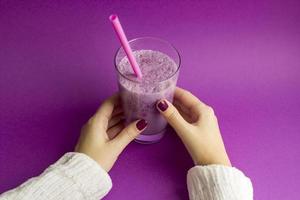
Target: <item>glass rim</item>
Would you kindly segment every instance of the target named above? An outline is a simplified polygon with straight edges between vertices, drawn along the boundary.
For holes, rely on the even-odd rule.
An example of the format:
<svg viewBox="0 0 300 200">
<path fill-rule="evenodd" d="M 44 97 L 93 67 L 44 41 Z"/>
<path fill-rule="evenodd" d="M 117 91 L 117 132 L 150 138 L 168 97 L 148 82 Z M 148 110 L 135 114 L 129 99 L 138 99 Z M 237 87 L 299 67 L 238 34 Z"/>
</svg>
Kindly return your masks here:
<svg viewBox="0 0 300 200">
<path fill-rule="evenodd" d="M 136 41 L 146 39 L 153 39 L 158 41 L 163 42 L 170 46 L 176 53 L 178 57 L 178 66 L 175 72 L 173 73 L 169 76 L 162 80 L 156 82 L 159 83 L 166 81 L 171 78 L 175 75 L 176 75 L 179 70 L 181 67 L 181 57 L 178 50 L 177 50 L 173 44 L 163 39 L 156 37 L 147 36 L 145 37 L 141 37 L 135 38 L 129 41 L 129 44 Z M 117 50 L 114 57 L 114 62 L 115 68 L 119 75 L 120 75 L 124 78 L 132 82 L 136 82 L 139 83 L 139 81 L 136 81 L 131 79 L 127 77 L 123 74 L 122 74 L 118 68 L 116 61 L 117 56 L 119 52 L 123 47 L 121 45 Z M 171 59 L 173 60 L 172 57 Z"/>
</svg>

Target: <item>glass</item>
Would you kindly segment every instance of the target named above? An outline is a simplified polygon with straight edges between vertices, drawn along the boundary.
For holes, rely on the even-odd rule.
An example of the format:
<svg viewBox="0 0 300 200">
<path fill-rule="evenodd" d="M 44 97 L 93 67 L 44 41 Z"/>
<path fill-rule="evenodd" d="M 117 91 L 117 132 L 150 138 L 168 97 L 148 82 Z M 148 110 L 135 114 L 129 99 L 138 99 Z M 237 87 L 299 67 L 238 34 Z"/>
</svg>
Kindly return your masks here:
<svg viewBox="0 0 300 200">
<path fill-rule="evenodd" d="M 138 119 L 145 119 L 148 123 L 146 130 L 140 135 L 136 139 L 135 141 L 141 143 L 153 143 L 159 141 L 164 136 L 167 123 L 156 108 L 157 101 L 161 99 L 166 99 L 172 103 L 180 66 L 180 56 L 177 50 L 168 42 L 158 38 L 150 37 L 144 37 L 131 40 L 129 43 L 137 60 L 138 63 L 142 70 L 143 76 L 142 80 L 138 80 L 130 68 L 131 72 L 122 70 L 126 66 L 130 66 L 125 53 L 122 47 L 119 48 L 115 56 L 115 65 L 118 76 L 118 84 L 125 116 L 127 124 Z M 148 62 L 153 64 L 151 65 L 146 63 Z"/>
</svg>

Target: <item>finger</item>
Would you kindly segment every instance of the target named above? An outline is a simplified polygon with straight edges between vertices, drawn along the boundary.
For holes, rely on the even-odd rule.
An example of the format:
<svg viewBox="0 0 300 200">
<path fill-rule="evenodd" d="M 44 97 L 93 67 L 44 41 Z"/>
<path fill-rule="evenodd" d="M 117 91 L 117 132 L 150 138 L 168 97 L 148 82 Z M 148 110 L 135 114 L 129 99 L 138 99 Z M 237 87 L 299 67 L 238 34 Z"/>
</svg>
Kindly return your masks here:
<svg viewBox="0 0 300 200">
<path fill-rule="evenodd" d="M 205 103 L 201 101 L 195 96 L 190 92 L 181 88 L 177 87 L 175 91 L 174 98 L 174 100 L 176 100 L 184 107 L 185 107 L 190 110 L 197 109 L 201 107 L 205 106 Z"/>
<path fill-rule="evenodd" d="M 108 128 L 107 134 L 110 140 L 114 138 L 115 138 L 115 136 L 119 134 L 125 127 L 124 121 L 122 121 L 120 122 L 114 126 L 109 129 Z"/>
<path fill-rule="evenodd" d="M 96 113 L 96 114 L 100 114 L 111 115 L 115 107 L 119 106 L 120 104 L 120 98 L 118 93 L 115 94 L 104 101 L 100 107 L 98 109 Z"/>
<path fill-rule="evenodd" d="M 114 143 L 119 150 L 120 152 L 133 140 L 143 131 L 145 130 L 147 126 L 147 122 L 145 120 L 141 119 L 142 120 L 138 120 L 131 123 L 118 134 L 112 141 L 112 143 Z"/>
<path fill-rule="evenodd" d="M 119 95 L 118 93 L 105 100 L 102 104 L 98 109 L 94 116 L 97 122 L 101 123 L 102 124 L 107 128 L 107 124 L 112 115 L 112 113 L 114 109 L 114 107 L 119 105 L 120 103 Z"/>
<path fill-rule="evenodd" d="M 179 112 L 173 104 L 164 99 L 165 100 L 161 100 L 156 104 L 157 108 L 170 125 L 174 128 L 178 135 L 180 135 L 185 132 L 185 131 L 190 125 L 180 114 Z"/>
<path fill-rule="evenodd" d="M 114 126 L 120 122 L 124 117 L 123 113 L 122 113 L 120 114 L 119 114 L 111 118 L 108 123 L 108 129 Z"/>
<path fill-rule="evenodd" d="M 180 102 L 176 99 L 173 100 L 173 105 L 177 108 L 180 113 L 183 112 L 187 114 L 190 113 L 190 109 L 186 108 L 188 107 L 183 106 L 181 102 Z"/>
<path fill-rule="evenodd" d="M 124 112 L 124 111 L 121 105 L 117 105 L 119 106 L 115 106 L 111 115 L 113 117 L 119 114 Z"/>
<path fill-rule="evenodd" d="M 187 122 L 193 124 L 191 123 L 196 123 L 198 120 L 200 115 L 198 110 L 195 110 L 191 109 L 193 110 L 188 109 L 184 106 L 182 106 L 182 104 L 176 100 L 175 101 L 174 99 L 173 104 L 177 109 L 182 116 Z"/>
</svg>

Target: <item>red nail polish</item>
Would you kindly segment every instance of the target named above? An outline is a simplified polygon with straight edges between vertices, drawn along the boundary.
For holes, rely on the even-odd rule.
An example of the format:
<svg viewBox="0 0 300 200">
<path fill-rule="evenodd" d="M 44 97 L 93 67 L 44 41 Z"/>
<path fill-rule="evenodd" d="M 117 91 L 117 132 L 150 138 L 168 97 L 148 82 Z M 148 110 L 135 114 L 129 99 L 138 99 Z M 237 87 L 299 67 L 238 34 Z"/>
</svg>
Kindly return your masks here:
<svg viewBox="0 0 300 200">
<path fill-rule="evenodd" d="M 165 112 L 163 111 L 167 110 L 168 106 L 167 102 L 163 100 L 164 101 L 162 101 L 158 103 L 158 107 L 161 111 Z"/>
<path fill-rule="evenodd" d="M 136 125 L 137 129 L 141 131 L 142 130 L 146 127 L 148 123 L 143 119 L 142 119 L 138 121 Z"/>
</svg>

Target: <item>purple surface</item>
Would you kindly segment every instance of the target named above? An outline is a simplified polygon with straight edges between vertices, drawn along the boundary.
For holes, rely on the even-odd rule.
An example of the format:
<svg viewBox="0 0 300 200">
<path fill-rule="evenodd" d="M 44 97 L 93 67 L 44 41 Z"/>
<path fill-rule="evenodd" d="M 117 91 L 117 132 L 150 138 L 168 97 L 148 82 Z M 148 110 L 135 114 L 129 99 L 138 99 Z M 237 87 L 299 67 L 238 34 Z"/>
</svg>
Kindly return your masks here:
<svg viewBox="0 0 300 200">
<path fill-rule="evenodd" d="M 78 137 L 81 126 L 93 113 L 103 99 L 117 90 L 116 78 L 113 66 L 113 56 L 119 45 L 108 19 L 109 13 L 118 13 L 129 38 L 144 36 L 157 36 L 172 42 L 182 54 L 182 68 L 178 85 L 188 89 L 215 108 L 226 145 L 233 164 L 245 172 L 253 181 L 255 199 L 299 199 L 300 176 L 299 172 L 300 154 L 300 0 L 288 0 L 224 1 L 181 2 L 167 1 L 97 1 L 90 2 L 78 1 L 28 1 L 24 2 L 0 1 L 0 175 L 0 192 L 16 187 L 30 177 L 37 175 L 66 152 L 72 150 Z M 185 180 L 186 173 L 192 163 L 185 149 L 174 133 L 170 130 L 168 135 L 158 144 L 146 146 L 132 143 L 122 155 L 110 173 L 114 184 L 113 189 L 105 199 L 187 199 Z"/>
</svg>

